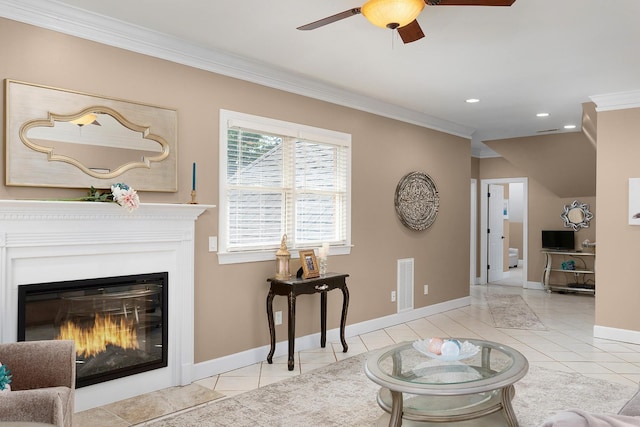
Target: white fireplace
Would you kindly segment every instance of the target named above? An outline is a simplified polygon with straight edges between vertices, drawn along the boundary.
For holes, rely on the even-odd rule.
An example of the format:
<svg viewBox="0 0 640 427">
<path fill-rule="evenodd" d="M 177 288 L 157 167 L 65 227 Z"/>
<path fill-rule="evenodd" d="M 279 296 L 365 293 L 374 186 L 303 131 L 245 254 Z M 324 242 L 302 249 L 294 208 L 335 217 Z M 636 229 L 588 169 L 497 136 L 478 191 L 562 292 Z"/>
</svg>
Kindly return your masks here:
<svg viewBox="0 0 640 427">
<path fill-rule="evenodd" d="M 172 386 L 189 384 L 192 380 L 194 337 L 194 237 L 195 221 L 204 210 L 215 207 L 210 205 L 143 204 L 132 213 L 114 203 L 0 200 L 0 342 L 16 342 L 17 336 L 18 286 L 39 283 L 149 273 L 164 271 L 169 273 L 168 296 L 168 367 L 80 388 L 76 392 L 76 410 L 80 411 L 130 397 Z"/>
</svg>

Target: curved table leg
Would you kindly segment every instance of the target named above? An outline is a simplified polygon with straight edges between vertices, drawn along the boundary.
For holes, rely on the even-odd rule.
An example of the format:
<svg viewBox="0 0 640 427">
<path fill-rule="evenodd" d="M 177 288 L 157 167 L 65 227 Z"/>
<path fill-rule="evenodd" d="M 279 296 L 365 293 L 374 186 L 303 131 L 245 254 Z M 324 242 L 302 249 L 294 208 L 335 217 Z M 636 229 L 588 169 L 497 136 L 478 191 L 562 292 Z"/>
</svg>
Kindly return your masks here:
<svg viewBox="0 0 640 427">
<path fill-rule="evenodd" d="M 390 416 L 389 427 L 399 427 L 402 425 L 403 399 L 402 392 L 394 391 L 390 390 L 392 398 L 392 410 Z"/>
<path fill-rule="evenodd" d="M 515 389 L 513 385 L 509 385 L 501 390 L 501 398 L 503 409 L 504 414 L 509 426 L 512 427 L 518 427 L 519 425 L 514 412 L 511 402 L 515 394 Z"/>
<path fill-rule="evenodd" d="M 349 292 L 346 284 L 342 287 L 343 299 L 343 303 L 341 320 L 340 325 L 340 337 L 343 348 L 343 352 L 348 352 L 348 346 L 345 339 L 345 330 L 349 301 Z"/>
<path fill-rule="evenodd" d="M 288 317 L 288 370 L 291 371 L 294 369 L 294 357 L 295 335 L 295 314 L 296 296 L 292 291 L 288 295 L 288 306 L 289 310 Z"/>
<path fill-rule="evenodd" d="M 275 350 L 276 345 L 275 328 L 274 320 L 273 315 L 273 301 L 275 294 L 274 292 L 270 290 L 267 297 L 266 304 L 268 321 L 270 337 L 270 350 L 267 356 L 267 360 L 269 364 L 272 364 L 273 357 Z"/>
</svg>

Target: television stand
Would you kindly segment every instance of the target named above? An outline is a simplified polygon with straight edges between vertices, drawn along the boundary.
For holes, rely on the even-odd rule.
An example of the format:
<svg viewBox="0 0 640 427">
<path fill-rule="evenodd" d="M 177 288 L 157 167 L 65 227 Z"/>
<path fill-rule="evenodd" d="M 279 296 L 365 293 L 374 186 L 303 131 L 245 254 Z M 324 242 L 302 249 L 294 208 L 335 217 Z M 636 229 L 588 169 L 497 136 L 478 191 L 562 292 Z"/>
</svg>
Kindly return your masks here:
<svg viewBox="0 0 640 427">
<path fill-rule="evenodd" d="M 556 291 L 566 293 L 582 293 L 595 294 L 595 252 L 562 251 L 556 250 L 543 250 L 542 252 L 546 258 L 545 266 L 543 272 L 543 283 L 544 289 L 548 292 Z"/>
</svg>

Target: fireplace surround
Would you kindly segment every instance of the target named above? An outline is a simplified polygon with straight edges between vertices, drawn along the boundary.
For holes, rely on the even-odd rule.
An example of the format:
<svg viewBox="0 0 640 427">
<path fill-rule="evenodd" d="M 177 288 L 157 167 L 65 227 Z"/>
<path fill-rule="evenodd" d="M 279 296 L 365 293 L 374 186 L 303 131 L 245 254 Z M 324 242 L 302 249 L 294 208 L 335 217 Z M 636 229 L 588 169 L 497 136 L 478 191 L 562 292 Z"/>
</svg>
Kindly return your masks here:
<svg viewBox="0 0 640 427">
<path fill-rule="evenodd" d="M 195 222 L 200 214 L 215 206 L 184 204 L 143 204 L 132 213 L 113 203 L 0 200 L 0 342 L 16 342 L 18 338 L 18 301 L 19 287 L 31 284 L 89 279 L 107 276 L 121 276 L 162 272 L 167 272 L 169 278 L 168 293 L 168 333 L 167 366 L 165 367 L 83 387 L 76 391 L 76 410 L 80 411 L 171 386 L 190 384 L 192 380 L 194 340 L 194 248 Z"/>
</svg>

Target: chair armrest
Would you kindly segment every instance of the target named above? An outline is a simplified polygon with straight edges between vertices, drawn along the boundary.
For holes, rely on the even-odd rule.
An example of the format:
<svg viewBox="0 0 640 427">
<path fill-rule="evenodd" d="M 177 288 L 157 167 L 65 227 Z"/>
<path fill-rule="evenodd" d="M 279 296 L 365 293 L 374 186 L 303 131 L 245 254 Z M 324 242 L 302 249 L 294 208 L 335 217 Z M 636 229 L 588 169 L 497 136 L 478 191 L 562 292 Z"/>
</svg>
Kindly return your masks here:
<svg viewBox="0 0 640 427">
<path fill-rule="evenodd" d="M 640 389 L 634 395 L 620 410 L 618 413 L 619 415 L 636 416 L 640 416 Z"/>
<path fill-rule="evenodd" d="M 11 388 L 16 391 L 40 388 L 62 386 L 75 389 L 75 349 L 74 342 L 70 340 L 48 340 L 46 341 L 31 341 L 0 344 L 0 363 L 6 365 L 11 370 L 12 378 Z"/>
<path fill-rule="evenodd" d="M 27 390 L 6 392 L 0 399 L 0 421 L 13 421 L 34 422 L 57 425 L 63 425 L 63 404 L 58 394 L 55 389 L 41 389 L 37 390 Z"/>
</svg>

